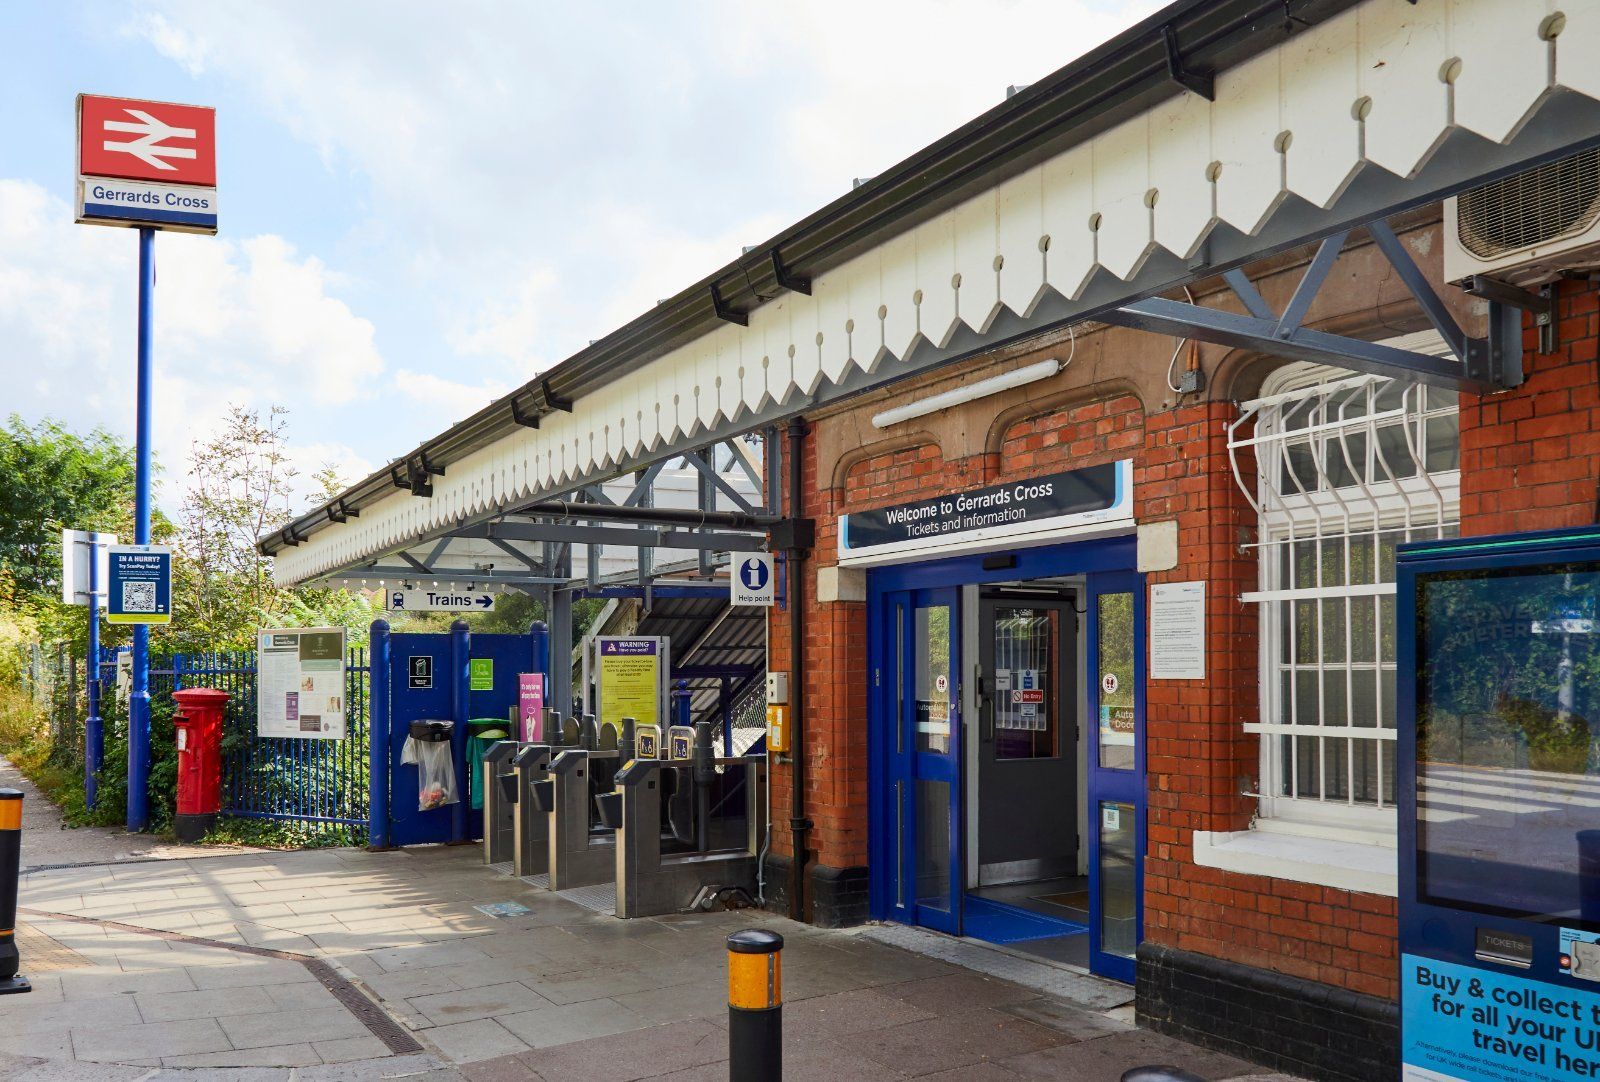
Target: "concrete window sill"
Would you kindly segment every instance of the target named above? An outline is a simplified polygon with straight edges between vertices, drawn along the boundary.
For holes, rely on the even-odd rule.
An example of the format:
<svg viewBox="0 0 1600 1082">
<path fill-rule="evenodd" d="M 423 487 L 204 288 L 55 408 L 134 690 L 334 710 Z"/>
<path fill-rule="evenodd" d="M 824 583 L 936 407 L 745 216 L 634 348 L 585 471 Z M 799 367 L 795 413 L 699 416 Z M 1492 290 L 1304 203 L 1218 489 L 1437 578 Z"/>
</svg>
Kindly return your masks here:
<svg viewBox="0 0 1600 1082">
<path fill-rule="evenodd" d="M 1392 844 L 1331 839 L 1294 833 L 1274 826 L 1237 832 L 1195 832 L 1193 841 L 1194 861 L 1199 866 L 1392 897 L 1397 895 L 1397 851 Z"/>
</svg>

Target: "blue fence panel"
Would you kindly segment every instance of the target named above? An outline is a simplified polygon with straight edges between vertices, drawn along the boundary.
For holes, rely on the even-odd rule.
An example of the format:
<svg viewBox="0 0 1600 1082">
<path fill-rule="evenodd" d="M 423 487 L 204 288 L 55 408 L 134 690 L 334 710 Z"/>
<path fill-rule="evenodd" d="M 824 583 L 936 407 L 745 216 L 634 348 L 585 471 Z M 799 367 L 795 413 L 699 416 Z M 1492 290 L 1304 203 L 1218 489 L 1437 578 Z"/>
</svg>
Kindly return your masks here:
<svg viewBox="0 0 1600 1082">
<path fill-rule="evenodd" d="M 267 737 L 257 736 L 257 659 L 254 649 L 153 657 L 149 684 L 152 701 L 170 701 L 172 691 L 207 686 L 230 694 L 225 711 L 222 744 L 222 815 L 296 822 L 333 830 L 368 826 L 369 666 L 365 648 L 350 648 L 347 659 L 347 736 L 339 740 Z M 108 688 L 116 677 L 116 650 L 103 650 L 99 671 Z"/>
</svg>

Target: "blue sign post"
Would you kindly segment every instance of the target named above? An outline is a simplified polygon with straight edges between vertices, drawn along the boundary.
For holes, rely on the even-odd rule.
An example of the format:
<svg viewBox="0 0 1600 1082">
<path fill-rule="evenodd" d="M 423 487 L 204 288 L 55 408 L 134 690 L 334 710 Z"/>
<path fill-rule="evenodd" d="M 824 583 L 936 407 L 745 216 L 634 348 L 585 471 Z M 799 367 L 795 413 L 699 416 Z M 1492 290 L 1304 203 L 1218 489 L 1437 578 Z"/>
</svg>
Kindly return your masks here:
<svg viewBox="0 0 1600 1082">
<path fill-rule="evenodd" d="M 151 763 L 148 676 L 149 625 L 169 623 L 171 615 L 171 555 L 168 549 L 143 543 L 130 546 L 116 546 L 108 549 L 107 623 L 133 625 L 133 670 L 129 709 L 127 828 L 130 832 L 144 830 L 148 825 L 148 780 Z M 136 472 L 136 537 L 147 540 L 150 530 L 148 439 L 149 398 L 146 363 L 142 363 L 139 396 L 139 457 Z M 141 318 L 141 361 L 148 359 L 147 324 Z"/>
<path fill-rule="evenodd" d="M 151 541 L 152 305 L 154 282 L 154 239 L 157 228 L 214 235 L 217 231 L 215 116 L 212 108 L 82 94 L 78 95 L 77 184 L 77 221 L 84 223 L 138 228 L 139 268 L 137 313 L 135 543 L 147 547 Z M 170 564 L 159 612 L 142 608 L 154 583 L 130 578 L 128 589 L 136 604 L 117 619 L 116 598 L 108 608 L 108 621 L 134 624 L 132 687 L 129 708 L 127 827 L 132 832 L 147 828 L 150 755 L 148 668 L 148 624 L 170 619 Z"/>
</svg>

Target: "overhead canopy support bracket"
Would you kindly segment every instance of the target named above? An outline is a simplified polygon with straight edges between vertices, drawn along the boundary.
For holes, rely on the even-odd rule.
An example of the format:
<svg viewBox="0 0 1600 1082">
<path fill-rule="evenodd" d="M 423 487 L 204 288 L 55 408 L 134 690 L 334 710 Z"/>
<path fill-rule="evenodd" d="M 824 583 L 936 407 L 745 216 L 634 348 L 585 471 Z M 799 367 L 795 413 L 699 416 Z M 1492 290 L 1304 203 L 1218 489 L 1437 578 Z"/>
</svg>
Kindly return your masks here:
<svg viewBox="0 0 1600 1082">
<path fill-rule="evenodd" d="M 1440 357 L 1305 328 L 1303 321 L 1343 247 L 1347 233 L 1342 231 L 1324 238 L 1281 314 L 1273 309 L 1241 270 L 1223 275 L 1247 312 L 1242 314 L 1156 297 L 1103 313 L 1099 318 L 1107 323 L 1387 377 L 1415 381 L 1461 391 L 1486 393 L 1521 385 L 1520 316 L 1513 320 L 1492 309 L 1488 335 L 1477 339 L 1466 334 L 1393 231 L 1381 220 L 1368 225 L 1373 239 L 1450 349 L 1452 356 Z"/>
<path fill-rule="evenodd" d="M 397 468 L 392 468 L 390 472 L 391 482 L 395 488 L 409 491 L 412 495 L 427 498 L 431 498 L 433 494 L 433 487 L 425 471 L 415 470 L 408 462 L 406 474 L 401 474 Z"/>
<path fill-rule="evenodd" d="M 717 318 L 742 326 L 748 326 L 748 314 L 730 307 L 724 300 L 717 285 L 712 283 L 710 293 L 714 311 Z"/>
<path fill-rule="evenodd" d="M 1215 75 L 1208 72 L 1198 72 L 1187 67 L 1178 47 L 1175 29 L 1170 23 L 1162 27 L 1162 33 L 1165 46 L 1168 71 L 1171 78 L 1186 89 L 1199 95 L 1210 101 L 1215 101 Z"/>
<path fill-rule="evenodd" d="M 510 401 L 510 409 L 513 421 L 520 426 L 535 429 L 540 427 L 539 415 L 535 412 L 525 413 L 514 395 Z"/>
<path fill-rule="evenodd" d="M 809 277 L 795 274 L 786 267 L 782 260 L 779 250 L 775 247 L 770 254 L 775 278 L 780 286 L 791 291 L 807 295 L 812 293 L 812 283 Z"/>
<path fill-rule="evenodd" d="M 558 396 L 551 388 L 549 379 L 547 379 L 540 382 L 540 391 L 542 399 L 549 410 L 572 413 L 575 405 L 571 399 Z"/>
<path fill-rule="evenodd" d="M 1557 346 L 1556 323 L 1556 304 L 1553 286 L 1546 284 L 1535 292 L 1490 278 L 1474 275 L 1463 289 L 1467 294 L 1489 300 L 1491 307 L 1491 319 L 1495 317 L 1495 305 L 1531 313 L 1539 333 L 1538 351 L 1542 356 L 1554 353 Z"/>
</svg>

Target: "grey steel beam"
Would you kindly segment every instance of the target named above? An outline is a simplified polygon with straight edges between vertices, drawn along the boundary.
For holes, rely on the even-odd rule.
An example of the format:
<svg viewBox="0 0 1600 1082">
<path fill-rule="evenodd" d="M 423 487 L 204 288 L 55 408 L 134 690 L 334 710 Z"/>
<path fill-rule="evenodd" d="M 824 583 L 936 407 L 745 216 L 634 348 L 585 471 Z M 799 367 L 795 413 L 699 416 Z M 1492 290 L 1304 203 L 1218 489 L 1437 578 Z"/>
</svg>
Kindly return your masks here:
<svg viewBox="0 0 1600 1082">
<path fill-rule="evenodd" d="M 716 490 L 712 486 L 713 472 L 706 470 L 698 454 L 685 455 L 686 460 L 693 462 L 699 470 L 697 489 L 697 500 L 699 509 L 703 512 L 714 513 L 716 509 Z M 697 555 L 698 572 L 703 577 L 709 578 L 712 573 L 710 553 L 701 548 Z"/>
<path fill-rule="evenodd" d="M 1101 314 L 1100 319 L 1115 325 L 1260 352 L 1290 360 L 1313 362 L 1386 377 L 1419 381 L 1433 386 L 1483 393 L 1498 389 L 1493 382 L 1470 378 L 1461 362 L 1298 327 L 1286 337 L 1276 335 L 1277 319 L 1262 319 L 1159 298 L 1153 298 Z"/>
<path fill-rule="evenodd" d="M 584 520 L 598 522 L 638 523 L 647 525 L 701 529 L 714 527 L 741 530 L 764 530 L 783 523 L 781 516 L 760 513 L 650 507 L 598 506 L 562 500 L 545 500 L 508 510 L 522 516 L 566 520 Z"/>
<path fill-rule="evenodd" d="M 766 481 L 764 493 L 766 509 L 770 515 L 779 516 L 783 511 L 782 488 L 782 451 L 777 426 L 768 424 L 763 430 L 763 464 L 765 469 Z"/>
<path fill-rule="evenodd" d="M 1457 359 L 1465 364 L 1468 356 L 1468 338 L 1411 255 L 1386 222 L 1379 220 L 1368 223 L 1367 228 L 1377 245 L 1424 312 L 1435 329 L 1444 339 Z"/>
<path fill-rule="evenodd" d="M 1224 272 L 1222 277 L 1243 304 L 1250 315 L 1260 319 L 1275 319 L 1276 315 L 1243 270 L 1238 268 Z"/>
<path fill-rule="evenodd" d="M 706 485 L 708 483 L 729 497 L 739 509 L 753 513 L 757 511 L 740 492 L 727 482 L 713 464 L 707 462 L 704 452 L 692 452 L 684 456 L 685 460 L 699 472 L 702 478 L 701 493 L 701 508 L 710 511 L 716 510 L 714 495 L 707 496 Z M 708 453 L 714 458 L 716 451 L 716 444 L 708 449 Z"/>
<path fill-rule="evenodd" d="M 341 580 L 373 582 L 378 581 L 435 583 L 440 582 L 471 583 L 490 585 L 565 584 L 568 580 L 553 576 L 514 572 L 443 569 L 419 572 L 407 567 L 375 566 L 364 568 L 352 568 L 317 577 L 316 581 L 323 582 Z"/>
<path fill-rule="evenodd" d="M 653 464 L 646 469 L 636 472 L 636 482 L 632 491 L 624 501 L 623 506 L 652 506 L 651 496 L 655 480 L 667 464 L 667 459 Z"/>
<path fill-rule="evenodd" d="M 518 548 L 508 541 L 494 537 L 491 542 L 498 548 L 514 558 L 520 561 L 531 570 L 541 569 L 543 565 L 532 555 Z"/>
<path fill-rule="evenodd" d="M 573 711 L 571 679 L 572 665 L 573 633 L 572 593 L 570 589 L 552 588 L 549 612 L 550 654 L 550 680 L 552 705 L 563 715 L 571 715 Z M 563 548 L 555 568 L 556 575 L 571 579 L 571 548 Z"/>
<path fill-rule="evenodd" d="M 697 532 L 677 530 L 663 530 L 516 521 L 507 521 L 466 527 L 458 536 L 517 541 L 554 541 L 590 545 L 609 545 L 623 547 L 670 548 L 715 551 L 761 551 L 767 542 L 763 533 Z"/>
<path fill-rule="evenodd" d="M 737 436 L 726 441 L 733 458 L 732 465 L 737 465 L 749 482 L 752 488 L 760 493 L 763 485 L 760 469 L 760 464 L 749 447 L 746 437 Z"/>
<path fill-rule="evenodd" d="M 1341 252 L 1348 234 L 1347 230 L 1324 239 L 1304 273 L 1282 315 L 1278 317 L 1274 331 L 1275 335 L 1280 338 L 1287 337 L 1300 327 L 1311 304 Z"/>
</svg>

